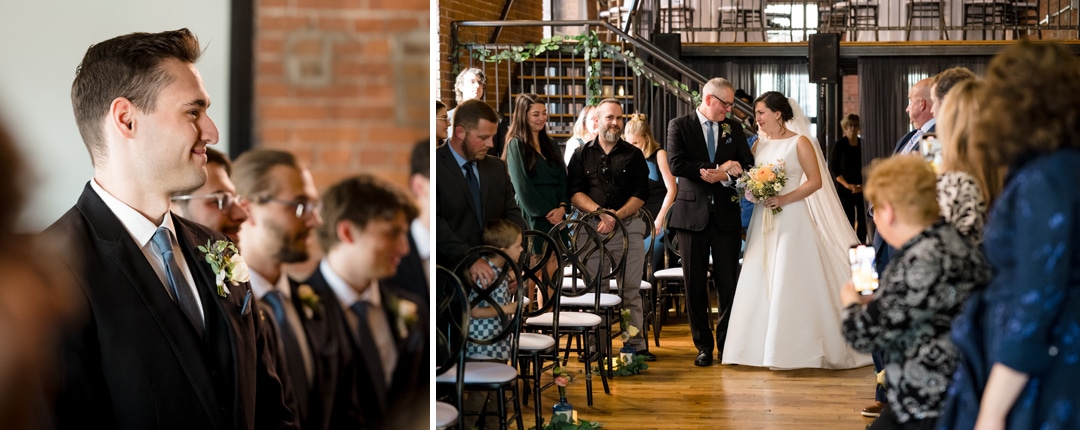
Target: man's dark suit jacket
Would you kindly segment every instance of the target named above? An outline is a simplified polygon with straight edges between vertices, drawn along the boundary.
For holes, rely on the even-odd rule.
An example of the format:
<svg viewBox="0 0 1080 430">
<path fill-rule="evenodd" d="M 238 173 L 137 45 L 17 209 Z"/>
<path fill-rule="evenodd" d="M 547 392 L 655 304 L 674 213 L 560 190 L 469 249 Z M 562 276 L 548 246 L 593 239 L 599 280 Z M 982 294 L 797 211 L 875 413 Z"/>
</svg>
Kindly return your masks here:
<svg viewBox="0 0 1080 430">
<path fill-rule="evenodd" d="M 436 176 L 436 246 L 435 251 L 437 264 L 453 270 L 470 248 L 481 245 L 482 228 L 475 213 L 471 194 L 462 169 L 457 163 L 449 145 L 443 145 L 436 150 L 437 165 Z M 485 222 L 494 219 L 507 219 L 519 225 L 524 230 L 528 230 L 515 199 L 515 194 L 505 163 L 501 160 L 488 155 L 484 160 L 478 162 L 483 218 Z"/>
<path fill-rule="evenodd" d="M 875 249 L 875 268 L 879 275 L 883 273 L 885 268 L 890 260 L 892 255 L 896 250 L 888 245 L 875 229 L 872 242 Z M 897 143 L 894 148 L 893 155 L 899 154 L 902 148 L 907 145 L 909 141 L 918 129 L 915 129 L 905 134 Z M 930 127 L 926 133 L 934 133 L 936 129 L 936 123 Z M 874 219 L 871 215 L 869 218 Z M 919 149 L 916 146 L 916 151 Z"/>
<path fill-rule="evenodd" d="M 345 409 L 334 413 L 344 421 L 335 421 L 330 428 L 363 428 L 376 429 L 381 428 L 402 408 L 411 408 L 412 413 L 426 411 L 427 405 L 399 405 L 399 400 L 411 397 L 429 381 L 428 308 L 426 301 L 386 281 L 379 281 L 380 292 L 385 313 L 396 341 L 398 360 L 393 377 L 385 395 L 374 393 L 373 384 L 366 369 L 367 364 L 345 316 L 346 311 L 327 282 L 320 267 L 305 283 L 319 296 L 324 319 L 334 322 L 331 335 L 339 347 L 338 354 L 342 370 L 339 377 L 349 385 L 338 397 L 347 401 L 345 405 L 335 405 Z M 398 331 L 398 310 L 392 308 L 394 303 L 401 300 L 407 300 L 417 304 L 417 314 L 415 319 L 406 325 L 406 332 Z"/>
<path fill-rule="evenodd" d="M 721 231 L 738 231 L 741 227 L 741 207 L 738 201 L 732 202 L 736 190 L 718 183 L 710 184 L 700 178 L 699 170 L 703 168 L 714 168 L 728 160 L 737 160 L 746 170 L 753 166 L 754 161 L 741 126 L 735 119 L 727 118 L 720 124 L 727 124 L 732 133 L 717 140 L 715 162 L 709 160 L 706 143 L 696 111 L 669 121 L 666 143 L 672 175 L 679 177 L 677 197 L 669 212 L 669 228 L 700 231 L 706 227 L 711 216 L 715 216 Z M 715 207 L 715 215 L 709 214 L 710 195 Z"/>
<path fill-rule="evenodd" d="M 218 296 L 214 274 L 197 246 L 226 237 L 180 217 L 173 216 L 178 242 L 194 278 L 205 315 L 205 336 L 201 338 L 169 293 L 123 225 L 88 183 L 77 203 L 45 232 L 66 241 L 73 259 L 66 266 L 78 285 L 85 315 L 65 332 L 61 348 L 60 388 L 54 409 L 57 428 L 164 429 L 238 429 L 295 428 L 292 414 L 282 401 L 282 388 L 276 372 L 266 364 L 273 362 L 265 342 L 257 341 L 259 326 L 253 297 L 245 310 L 243 304 L 251 289 L 248 283 L 228 286 L 229 296 Z"/>
<path fill-rule="evenodd" d="M 418 252 L 416 243 L 411 230 L 408 234 L 408 238 L 410 249 L 409 253 L 400 261 L 394 276 L 387 279 L 391 283 L 398 286 L 423 299 L 425 303 L 429 303 L 429 285 L 423 261 Z"/>
</svg>

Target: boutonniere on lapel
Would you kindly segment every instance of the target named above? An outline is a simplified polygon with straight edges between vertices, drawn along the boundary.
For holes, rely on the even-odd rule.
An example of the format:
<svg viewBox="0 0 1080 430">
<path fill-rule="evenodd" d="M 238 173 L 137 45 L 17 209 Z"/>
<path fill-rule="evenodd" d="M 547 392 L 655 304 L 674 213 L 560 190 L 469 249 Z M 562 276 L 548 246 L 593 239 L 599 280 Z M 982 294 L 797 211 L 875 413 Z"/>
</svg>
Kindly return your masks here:
<svg viewBox="0 0 1080 430">
<path fill-rule="evenodd" d="M 209 239 L 206 245 L 197 247 L 199 251 L 205 253 L 205 258 L 215 274 L 215 279 L 218 296 L 227 297 L 230 292 L 225 286 L 225 281 L 229 281 L 234 286 L 240 283 L 249 281 L 250 277 L 249 268 L 233 243 L 225 240 L 219 240 L 212 243 Z"/>
<path fill-rule="evenodd" d="M 411 301 L 402 299 L 394 299 L 391 305 L 391 310 L 395 313 L 398 335 L 403 339 L 407 337 L 408 333 L 408 327 L 416 323 L 418 319 L 418 309 L 417 304 Z"/>
<path fill-rule="evenodd" d="M 729 124 L 725 122 L 726 123 L 721 123 L 722 134 L 720 138 L 724 138 L 730 135 L 731 131 L 730 125 Z"/>
<path fill-rule="evenodd" d="M 321 316 L 320 298 L 308 284 L 301 284 L 297 289 L 297 295 L 301 303 L 305 318 L 310 321 L 317 316 Z"/>
</svg>

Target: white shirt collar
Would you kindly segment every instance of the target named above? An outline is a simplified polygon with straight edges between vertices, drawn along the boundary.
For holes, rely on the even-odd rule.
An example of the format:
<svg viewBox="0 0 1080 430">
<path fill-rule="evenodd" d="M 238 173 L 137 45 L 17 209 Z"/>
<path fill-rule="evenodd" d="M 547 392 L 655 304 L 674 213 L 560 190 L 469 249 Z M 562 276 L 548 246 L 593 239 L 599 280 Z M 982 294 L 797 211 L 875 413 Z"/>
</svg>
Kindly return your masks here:
<svg viewBox="0 0 1080 430">
<path fill-rule="evenodd" d="M 704 128 L 706 121 L 712 121 L 702 114 L 699 110 L 695 109 L 695 113 L 697 114 L 699 121 L 699 122 Z"/>
<path fill-rule="evenodd" d="M 115 197 L 97 183 L 95 179 L 90 180 L 91 187 L 120 221 L 136 243 L 141 248 L 145 247 L 151 241 L 159 226 L 155 225 L 139 212 Z M 166 212 L 161 225 L 167 228 L 172 232 L 173 240 L 175 245 L 176 232 L 170 212 Z"/>
<path fill-rule="evenodd" d="M 411 233 L 414 243 L 416 244 L 417 252 L 421 259 L 429 259 L 430 255 L 430 229 L 418 218 L 412 221 L 410 228 Z"/>
<path fill-rule="evenodd" d="M 283 270 L 277 281 L 272 283 L 254 270 L 250 270 L 250 281 L 251 287 L 256 299 L 262 299 L 268 293 L 273 290 L 281 291 L 286 300 L 291 300 L 291 293 L 288 278 Z"/>
<path fill-rule="evenodd" d="M 342 278 L 335 272 L 326 259 L 324 259 L 320 262 L 319 269 L 339 300 L 343 308 L 347 310 L 354 304 L 359 301 L 365 301 L 369 302 L 374 306 L 381 306 L 381 295 L 379 291 L 379 285 L 377 281 L 373 281 L 371 285 L 362 293 L 358 293 Z"/>
<path fill-rule="evenodd" d="M 928 130 L 936 124 L 936 118 L 930 118 L 925 124 L 924 122 L 923 126 L 919 128 L 921 129 L 924 135 Z"/>
</svg>

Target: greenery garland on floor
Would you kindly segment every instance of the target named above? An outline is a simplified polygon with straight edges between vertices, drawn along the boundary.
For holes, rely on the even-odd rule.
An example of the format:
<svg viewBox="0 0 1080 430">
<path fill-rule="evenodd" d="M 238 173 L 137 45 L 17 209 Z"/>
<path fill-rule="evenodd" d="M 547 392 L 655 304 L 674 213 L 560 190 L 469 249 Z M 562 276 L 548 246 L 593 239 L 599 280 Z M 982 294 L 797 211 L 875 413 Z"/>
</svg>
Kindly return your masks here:
<svg viewBox="0 0 1080 430">
<path fill-rule="evenodd" d="M 600 80 L 601 70 L 600 58 L 623 60 L 632 69 L 635 76 L 643 76 L 655 86 L 668 85 L 679 88 L 692 95 L 694 105 L 700 104 L 700 94 L 696 91 L 690 91 L 687 85 L 680 82 L 657 81 L 653 75 L 643 73 L 644 62 L 629 50 L 622 50 L 601 40 L 595 31 L 590 30 L 579 35 L 571 36 L 558 35 L 543 39 L 539 42 L 510 47 L 494 53 L 489 49 L 477 48 L 472 51 L 473 58 L 481 61 L 498 63 L 505 60 L 523 62 L 550 52 L 569 52 L 575 55 L 583 53 L 586 64 L 587 73 L 586 86 L 588 90 L 587 105 L 596 106 L 603 99 Z M 623 57 L 618 59 L 617 54 Z"/>
</svg>

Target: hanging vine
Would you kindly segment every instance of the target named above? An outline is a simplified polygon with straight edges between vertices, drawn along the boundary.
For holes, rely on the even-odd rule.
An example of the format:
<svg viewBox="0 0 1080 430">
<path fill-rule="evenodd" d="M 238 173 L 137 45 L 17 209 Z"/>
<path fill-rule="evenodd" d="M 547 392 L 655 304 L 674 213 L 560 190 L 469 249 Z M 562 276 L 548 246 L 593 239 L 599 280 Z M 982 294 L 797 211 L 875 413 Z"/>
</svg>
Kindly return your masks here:
<svg viewBox="0 0 1080 430">
<path fill-rule="evenodd" d="M 558 35 L 543 39 L 537 43 L 531 43 L 494 51 L 479 46 L 472 50 L 472 57 L 480 61 L 497 63 L 508 60 L 516 62 L 523 62 L 550 52 L 568 52 L 574 55 L 583 54 L 586 67 L 587 105 L 597 105 L 603 98 L 601 84 L 601 59 L 605 58 L 623 61 L 633 72 L 635 76 L 644 77 L 650 81 L 653 86 L 668 85 L 681 89 L 691 95 L 694 105 L 700 104 L 700 94 L 696 91 L 690 91 L 687 85 L 677 81 L 669 82 L 658 78 L 650 73 L 645 73 L 644 62 L 631 51 L 618 48 L 601 40 L 595 31 L 590 30 L 578 35 L 568 36 Z"/>
</svg>

